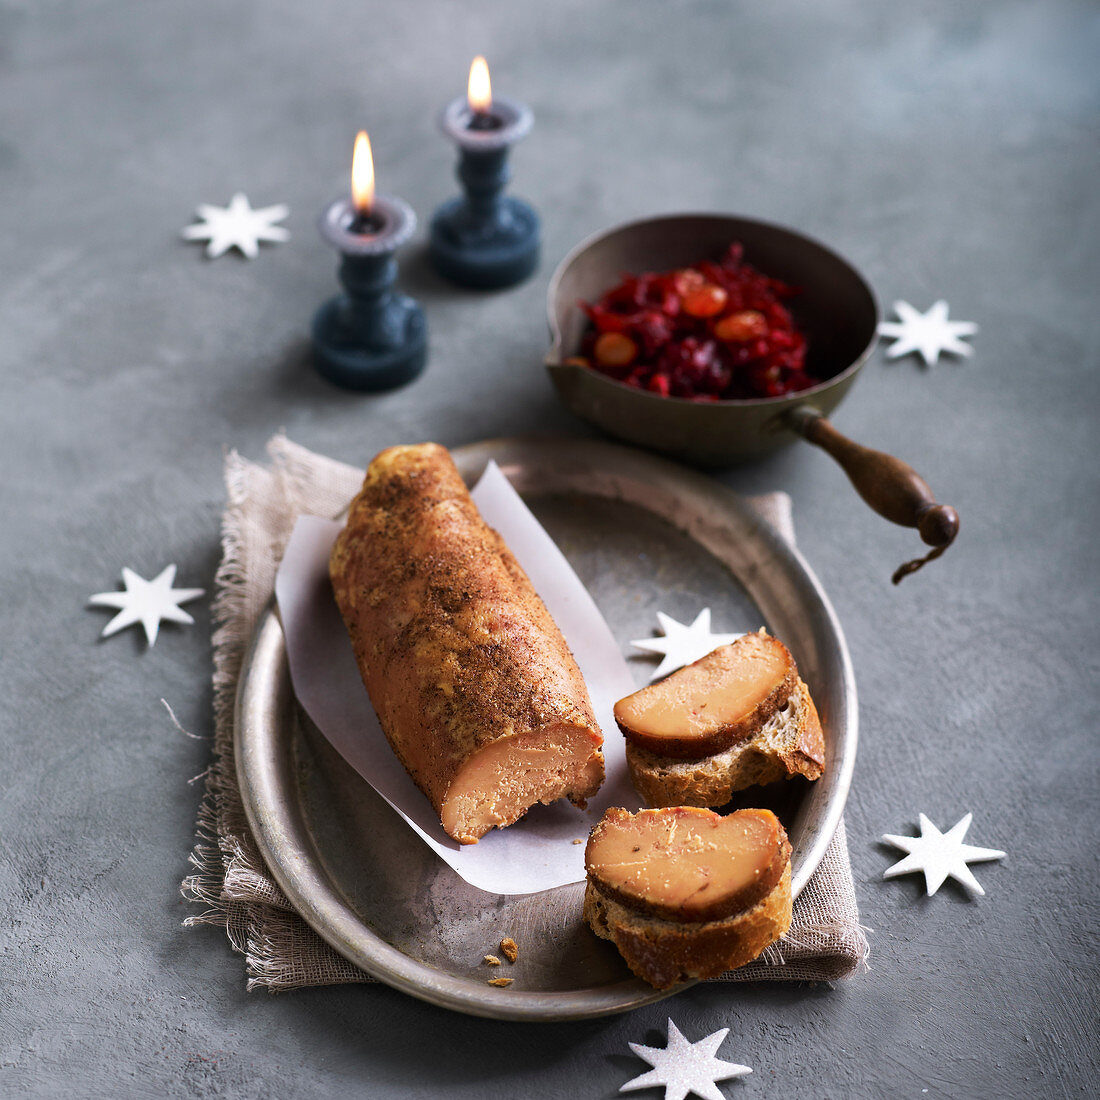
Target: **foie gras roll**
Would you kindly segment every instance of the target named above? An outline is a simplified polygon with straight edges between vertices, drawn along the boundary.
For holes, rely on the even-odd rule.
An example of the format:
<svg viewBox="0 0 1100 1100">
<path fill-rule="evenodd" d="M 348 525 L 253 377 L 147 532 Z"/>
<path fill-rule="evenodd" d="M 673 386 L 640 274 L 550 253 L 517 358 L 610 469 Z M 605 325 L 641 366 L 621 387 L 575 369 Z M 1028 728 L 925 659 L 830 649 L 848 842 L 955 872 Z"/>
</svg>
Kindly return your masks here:
<svg viewBox="0 0 1100 1100">
<path fill-rule="evenodd" d="M 431 443 L 386 449 L 373 460 L 332 552 L 329 566 L 336 599 L 350 635 L 360 672 L 387 739 L 402 764 L 439 813 L 444 832 L 461 843 L 474 843 L 491 829 L 516 823 L 533 805 L 565 798 L 580 806 L 599 789 L 604 773 L 601 735 L 581 673 L 558 627 L 503 540 L 484 522 L 445 448 Z"/>
</svg>

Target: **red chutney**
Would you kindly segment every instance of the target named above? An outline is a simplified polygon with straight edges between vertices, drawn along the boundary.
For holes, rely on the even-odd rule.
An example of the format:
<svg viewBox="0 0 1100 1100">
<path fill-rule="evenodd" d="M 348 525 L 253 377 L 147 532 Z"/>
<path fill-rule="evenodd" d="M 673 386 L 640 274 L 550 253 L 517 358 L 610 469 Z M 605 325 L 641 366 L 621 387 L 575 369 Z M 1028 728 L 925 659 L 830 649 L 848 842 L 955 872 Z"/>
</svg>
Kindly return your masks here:
<svg viewBox="0 0 1100 1100">
<path fill-rule="evenodd" d="M 805 371 L 806 339 L 783 302 L 798 293 L 798 289 L 762 274 L 744 261 L 742 245 L 733 242 L 719 262 L 703 261 L 690 268 L 628 276 L 594 303 L 580 302 L 591 322 L 582 344 L 582 355 L 572 359 L 628 385 L 662 395 L 702 401 L 775 397 L 803 390 L 820 382 Z"/>
</svg>

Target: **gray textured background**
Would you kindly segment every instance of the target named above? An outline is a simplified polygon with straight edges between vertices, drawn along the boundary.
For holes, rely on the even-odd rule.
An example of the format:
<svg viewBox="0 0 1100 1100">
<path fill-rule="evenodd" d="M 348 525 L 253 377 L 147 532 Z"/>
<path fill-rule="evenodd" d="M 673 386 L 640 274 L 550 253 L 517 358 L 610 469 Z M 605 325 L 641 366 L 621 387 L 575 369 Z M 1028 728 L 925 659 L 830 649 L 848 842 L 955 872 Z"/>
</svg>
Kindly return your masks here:
<svg viewBox="0 0 1100 1100">
<path fill-rule="evenodd" d="M 628 1054 L 627 1041 L 661 1042 L 669 1013 L 691 1038 L 730 1026 L 722 1053 L 755 1069 L 729 1096 L 1078 1096 L 1096 1092 L 1097 549 L 1098 12 L 1087 3 L 656 2 L 414 3 L 0 0 L 0 402 L 3 754 L 0 788 L 0 1094 L 40 1097 L 610 1096 L 644 1066 Z M 157 700 L 167 698 L 189 730 L 210 734 L 209 615 L 204 601 L 196 628 L 167 628 L 151 652 L 134 630 L 97 644 L 106 617 L 82 606 L 129 565 L 146 576 L 178 561 L 181 584 L 210 586 L 217 558 L 223 447 L 257 457 L 276 428 L 311 447 L 359 463 L 386 444 L 432 437 L 447 445 L 534 429 L 581 435 L 542 377 L 544 284 L 554 263 L 580 237 L 629 216 L 687 208 L 724 209 L 788 223 L 830 242 L 864 270 L 884 302 L 949 300 L 954 317 L 980 322 L 973 361 L 871 363 L 835 419 L 841 429 L 909 458 L 963 517 L 963 535 L 948 557 L 894 591 L 887 574 L 913 547 L 913 535 L 871 517 L 826 458 L 802 445 L 723 479 L 745 492 L 784 487 L 793 494 L 801 547 L 829 590 L 847 632 L 862 697 L 862 744 L 847 818 L 859 896 L 874 948 L 871 972 L 835 988 L 703 987 L 625 1017 L 573 1025 L 508 1025 L 458 1017 L 375 986 L 246 996 L 240 962 L 215 930 L 185 931 L 179 893 L 208 745 L 177 734 Z M 317 211 L 344 188 L 354 129 L 370 127 L 382 189 L 407 197 L 423 219 L 452 191 L 452 153 L 432 122 L 477 51 L 489 55 L 496 87 L 533 105 L 537 129 L 515 156 L 515 185 L 545 216 L 545 264 L 525 287 L 485 297 L 444 287 L 409 248 L 402 281 L 424 301 L 432 329 L 429 373 L 408 389 L 372 400 L 333 391 L 309 371 L 303 337 L 312 309 L 334 289 L 334 259 L 312 227 Z M 920 810 L 945 827 L 973 809 L 972 841 L 1010 853 L 977 869 L 988 895 L 973 902 L 951 886 L 925 900 L 919 878 L 880 880 L 894 855 L 875 842 L 882 832 L 912 832 Z M 224 203 L 239 188 L 258 205 L 287 201 L 292 239 L 248 263 L 233 256 L 211 263 L 177 237 L 198 202 Z"/>
</svg>

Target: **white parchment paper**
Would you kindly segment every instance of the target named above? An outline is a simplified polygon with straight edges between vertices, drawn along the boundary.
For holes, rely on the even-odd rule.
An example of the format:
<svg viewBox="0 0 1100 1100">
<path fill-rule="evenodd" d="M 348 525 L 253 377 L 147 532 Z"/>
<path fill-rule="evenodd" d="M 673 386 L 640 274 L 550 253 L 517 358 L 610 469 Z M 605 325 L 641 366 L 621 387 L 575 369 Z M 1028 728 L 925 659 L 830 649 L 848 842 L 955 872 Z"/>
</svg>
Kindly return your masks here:
<svg viewBox="0 0 1100 1100">
<path fill-rule="evenodd" d="M 583 674 L 605 740 L 606 780 L 584 812 L 565 801 L 533 808 L 520 823 L 492 831 L 475 845 L 459 845 L 443 832 L 436 813 L 397 760 L 383 734 L 358 671 L 351 644 L 334 599 L 328 575 L 329 552 L 342 524 L 312 516 L 299 517 L 276 578 L 276 595 L 286 635 L 290 671 L 296 695 L 309 716 L 348 763 L 403 816 L 413 830 L 470 885 L 498 894 L 528 894 L 584 879 L 584 843 L 578 845 L 608 806 L 641 807 L 627 773 L 623 740 L 611 713 L 615 702 L 635 689 L 633 678 L 612 634 L 593 600 L 560 551 L 494 463 L 490 463 L 471 495 L 487 523 L 501 534 L 559 626 Z"/>
</svg>

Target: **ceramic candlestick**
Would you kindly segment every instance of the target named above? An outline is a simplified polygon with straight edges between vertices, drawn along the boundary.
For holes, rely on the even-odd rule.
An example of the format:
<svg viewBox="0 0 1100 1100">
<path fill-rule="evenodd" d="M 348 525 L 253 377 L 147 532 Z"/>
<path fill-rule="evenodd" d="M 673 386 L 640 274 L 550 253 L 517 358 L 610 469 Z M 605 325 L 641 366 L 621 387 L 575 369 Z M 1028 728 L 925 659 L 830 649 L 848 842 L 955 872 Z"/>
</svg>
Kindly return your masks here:
<svg viewBox="0 0 1100 1100">
<path fill-rule="evenodd" d="M 422 309 L 415 300 L 392 289 L 398 269 L 394 255 L 398 247 L 410 238 L 417 223 L 412 209 L 400 199 L 379 196 L 373 199 L 369 213 L 357 212 L 350 199 L 337 200 L 326 209 L 318 223 L 322 237 L 343 255 L 338 274 L 346 293 L 327 301 L 314 316 L 312 330 L 315 364 L 319 372 L 330 381 L 345 388 L 362 391 L 380 391 L 403 385 L 418 376 L 425 366 L 427 354 L 427 329 Z"/>
<path fill-rule="evenodd" d="M 522 281 L 534 271 L 539 259 L 540 227 L 538 215 L 526 202 L 501 194 L 510 178 L 508 159 L 510 147 L 529 133 L 534 119 L 529 107 L 501 96 L 482 111 L 476 111 L 465 98 L 456 98 L 442 111 L 439 121 L 443 133 L 458 145 L 460 152 L 457 174 L 465 193 L 443 204 L 434 214 L 430 229 L 430 255 L 437 272 L 459 285 L 482 289 L 502 288 Z"/>
</svg>

